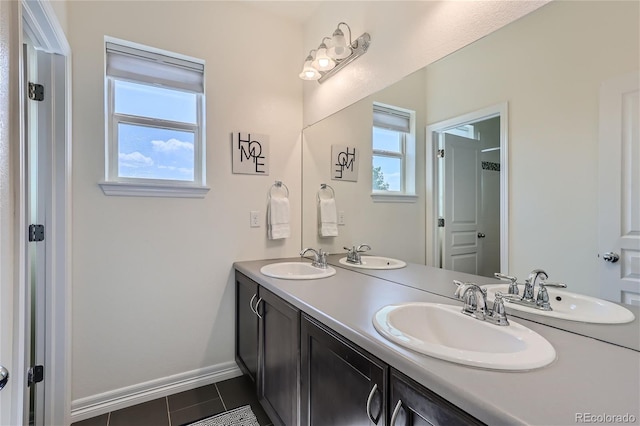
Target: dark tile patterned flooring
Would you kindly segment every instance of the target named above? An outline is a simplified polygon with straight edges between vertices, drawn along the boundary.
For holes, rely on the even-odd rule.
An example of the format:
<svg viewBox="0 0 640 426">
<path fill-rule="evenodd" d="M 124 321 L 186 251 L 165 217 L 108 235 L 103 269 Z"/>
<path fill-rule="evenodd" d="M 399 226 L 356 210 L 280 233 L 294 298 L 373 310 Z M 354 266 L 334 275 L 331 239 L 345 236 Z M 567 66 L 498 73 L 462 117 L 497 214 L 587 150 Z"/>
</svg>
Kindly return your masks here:
<svg viewBox="0 0 640 426">
<path fill-rule="evenodd" d="M 205 418 L 245 405 L 249 404 L 261 426 L 270 426 L 272 423 L 260 405 L 256 395 L 254 383 L 245 375 L 235 378 L 172 395 L 147 402 L 74 423 L 71 426 L 181 426 Z"/>
</svg>

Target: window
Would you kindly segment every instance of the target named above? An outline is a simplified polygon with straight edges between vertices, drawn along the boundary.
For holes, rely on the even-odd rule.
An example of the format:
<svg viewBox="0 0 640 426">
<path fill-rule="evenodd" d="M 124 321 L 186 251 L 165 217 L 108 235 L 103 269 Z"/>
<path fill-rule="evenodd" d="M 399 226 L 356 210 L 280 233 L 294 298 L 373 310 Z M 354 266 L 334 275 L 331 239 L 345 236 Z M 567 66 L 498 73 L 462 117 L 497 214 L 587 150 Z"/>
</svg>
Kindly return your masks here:
<svg viewBox="0 0 640 426">
<path fill-rule="evenodd" d="M 105 74 L 106 152 L 105 181 L 100 184 L 107 195 L 176 196 L 181 197 L 203 197 L 209 189 L 205 185 L 204 90 L 204 61 L 130 43 L 108 39 L 105 44 L 106 63 Z"/>
<path fill-rule="evenodd" d="M 415 136 L 414 113 L 410 111 L 376 103 L 373 107 L 372 156 L 372 192 L 375 199 L 376 195 L 415 196 Z M 389 200 L 387 196 L 384 200 Z"/>
</svg>

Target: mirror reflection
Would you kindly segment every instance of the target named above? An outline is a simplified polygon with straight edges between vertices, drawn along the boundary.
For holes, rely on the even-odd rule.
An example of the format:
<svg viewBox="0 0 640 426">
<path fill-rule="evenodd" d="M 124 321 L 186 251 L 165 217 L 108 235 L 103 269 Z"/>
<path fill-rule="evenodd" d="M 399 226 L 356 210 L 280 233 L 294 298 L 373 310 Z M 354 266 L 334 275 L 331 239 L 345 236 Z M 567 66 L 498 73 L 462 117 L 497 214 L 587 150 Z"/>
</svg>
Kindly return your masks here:
<svg viewBox="0 0 640 426">
<path fill-rule="evenodd" d="M 527 16 L 319 122 L 303 130 L 303 247 L 321 247 L 331 253 L 347 253 L 343 248 L 366 243 L 373 254 L 487 276 L 499 271 L 524 280 L 535 267 L 546 270 L 550 280 L 566 282 L 568 291 L 635 305 L 640 305 L 640 230 L 638 185 L 638 123 L 639 13 L 638 2 L 551 2 Z M 412 122 L 408 138 L 405 170 L 414 177 L 404 178 L 394 169 L 381 167 L 376 175 L 373 106 L 378 104 L 411 112 Z M 606 108 L 607 90 L 622 81 L 635 81 L 636 88 L 627 89 L 624 129 L 613 127 L 612 134 L 629 134 L 629 140 L 616 141 L 602 134 L 610 121 Z M 338 217 L 344 218 L 336 237 L 320 237 L 317 228 L 317 192 L 323 182 L 334 187 Z M 331 145 L 351 146 L 359 151 L 358 181 L 332 180 Z M 442 166 L 437 151 L 444 148 L 447 161 L 447 140 L 460 138 L 475 146 L 460 165 Z M 604 203 L 600 190 L 608 176 L 622 176 L 610 192 L 622 193 L 623 200 Z M 491 113 L 482 120 L 465 122 L 464 118 L 503 105 L 505 114 Z M 389 182 L 393 179 L 394 190 L 404 185 L 405 191 L 376 191 L 375 181 Z M 458 234 L 446 226 L 457 221 L 468 227 Z M 608 252 L 619 254 L 618 263 L 606 262 Z M 473 248 L 478 251 L 455 251 L 460 247 Z M 608 232 L 607 223 L 618 223 Z M 611 157 L 619 163 L 605 163 Z M 605 232 L 619 233 L 609 238 Z M 444 218 L 444 228 L 437 225 Z"/>
</svg>

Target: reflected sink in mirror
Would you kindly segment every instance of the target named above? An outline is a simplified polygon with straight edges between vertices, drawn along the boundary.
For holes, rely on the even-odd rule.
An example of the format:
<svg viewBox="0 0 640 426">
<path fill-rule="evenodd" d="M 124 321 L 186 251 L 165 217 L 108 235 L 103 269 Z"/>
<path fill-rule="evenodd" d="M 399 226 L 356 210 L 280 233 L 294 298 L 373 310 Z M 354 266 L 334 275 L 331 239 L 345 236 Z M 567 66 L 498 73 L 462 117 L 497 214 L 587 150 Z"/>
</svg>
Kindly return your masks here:
<svg viewBox="0 0 640 426">
<path fill-rule="evenodd" d="M 589 296 L 578 294 L 563 290 L 547 287 L 547 289 L 552 310 L 546 311 L 509 302 L 505 296 L 505 306 L 512 309 L 544 316 L 573 321 L 603 324 L 618 324 L 632 322 L 635 318 L 634 314 L 622 306 L 611 302 Z M 500 292 L 507 296 L 509 284 L 498 284 L 494 285 L 486 285 L 481 287 L 487 290 L 487 300 L 493 302 L 496 292 Z M 519 286 L 520 295 L 522 294 L 523 286 Z"/>
<path fill-rule="evenodd" d="M 556 359 L 556 351 L 549 342 L 537 333 L 511 320 L 509 326 L 499 326 L 482 321 L 461 313 L 461 306 L 432 303 L 407 303 L 403 304 L 385 306 L 374 315 L 373 322 L 375 328 L 382 336 L 399 345 L 426 355 L 456 363 L 480 368 L 509 371 L 529 370 L 546 366 Z"/>
<path fill-rule="evenodd" d="M 281 262 L 264 265 L 259 271 L 264 275 L 275 278 L 294 280 L 308 280 L 324 278 L 332 276 L 336 274 L 336 270 L 332 266 L 327 266 L 327 268 L 318 268 L 310 264 L 312 263 L 298 262 Z"/>
<path fill-rule="evenodd" d="M 379 256 L 369 256 L 361 255 L 361 264 L 356 264 L 348 262 L 346 257 L 339 259 L 339 263 L 348 266 L 365 269 L 374 269 L 378 270 L 397 269 L 403 268 L 406 266 L 406 262 L 396 259 L 387 257 Z"/>
</svg>

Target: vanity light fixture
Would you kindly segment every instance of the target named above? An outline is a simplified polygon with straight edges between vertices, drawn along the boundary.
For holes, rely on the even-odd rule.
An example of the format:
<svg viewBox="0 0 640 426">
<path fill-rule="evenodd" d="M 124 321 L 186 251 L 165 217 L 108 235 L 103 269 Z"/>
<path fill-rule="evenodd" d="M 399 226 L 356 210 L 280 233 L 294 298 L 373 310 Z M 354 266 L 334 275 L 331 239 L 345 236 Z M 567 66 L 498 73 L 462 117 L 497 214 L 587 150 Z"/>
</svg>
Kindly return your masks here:
<svg viewBox="0 0 640 426">
<path fill-rule="evenodd" d="M 321 83 L 329 78 L 368 50 L 371 39 L 369 33 L 364 33 L 353 42 L 351 38 L 351 29 L 346 23 L 340 22 L 334 32 L 332 37 L 324 37 L 321 42 L 318 48 L 311 51 L 305 60 L 302 71 L 298 76 L 304 80 L 316 80 Z M 344 33 L 340 28 L 341 24 L 347 27 L 349 34 L 349 39 L 347 43 Z"/>
</svg>

